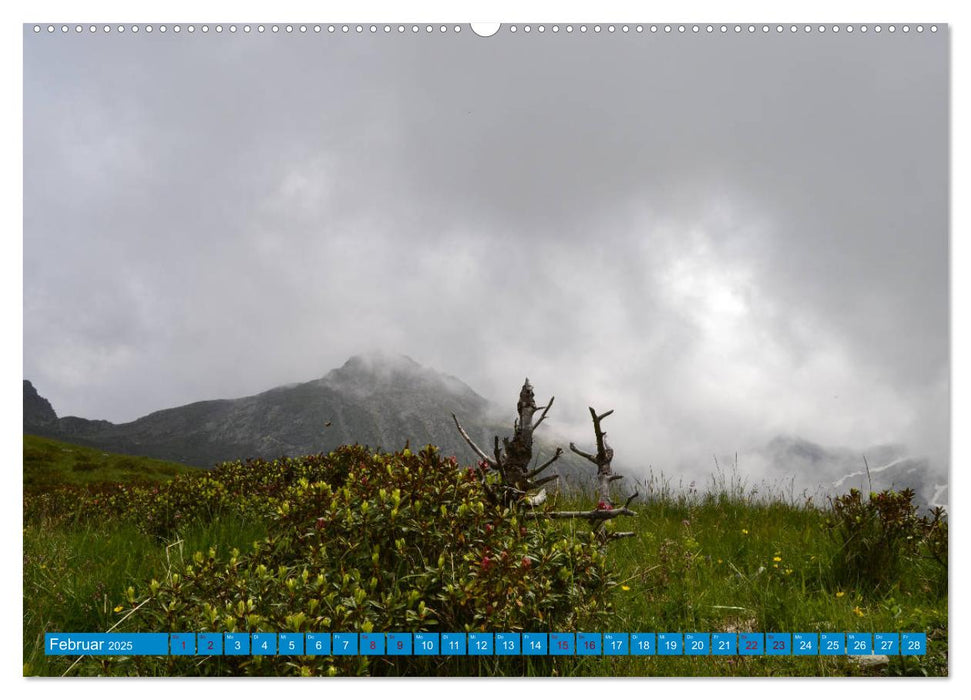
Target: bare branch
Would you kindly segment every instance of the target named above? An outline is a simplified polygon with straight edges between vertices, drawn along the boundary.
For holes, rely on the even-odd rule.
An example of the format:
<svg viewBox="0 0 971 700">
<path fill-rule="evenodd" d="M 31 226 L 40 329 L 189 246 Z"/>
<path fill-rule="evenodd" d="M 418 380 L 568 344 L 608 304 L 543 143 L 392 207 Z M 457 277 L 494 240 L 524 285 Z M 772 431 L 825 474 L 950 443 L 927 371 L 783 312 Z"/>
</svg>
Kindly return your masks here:
<svg viewBox="0 0 971 700">
<path fill-rule="evenodd" d="M 609 520 L 622 515 L 636 516 L 635 512 L 630 510 L 625 507 L 620 508 L 601 509 L 586 511 L 557 511 L 542 513 L 530 513 L 526 514 L 526 518 L 536 518 L 545 517 L 555 519 L 586 519 L 592 521 L 602 521 Z"/>
<path fill-rule="evenodd" d="M 607 449 L 604 443 L 605 434 L 602 430 L 601 425 L 601 421 L 613 413 L 613 409 L 598 415 L 593 407 L 587 407 L 590 413 L 594 424 L 597 446 L 598 456 L 603 460 Z"/>
<path fill-rule="evenodd" d="M 503 462 L 502 452 L 499 445 L 499 440 L 498 436 L 494 436 L 494 448 L 495 462 L 496 466 L 499 471 L 504 483 L 506 481 L 506 477 Z"/>
<path fill-rule="evenodd" d="M 484 461 L 497 468 L 498 464 L 478 447 L 461 425 L 453 412 L 452 416 L 458 430 L 467 443 L 480 458 Z"/>
<path fill-rule="evenodd" d="M 622 479 L 625 477 L 622 475 L 617 474 L 613 474 L 609 477 L 608 481 L 613 481 Z"/>
<path fill-rule="evenodd" d="M 533 424 L 532 429 L 535 431 L 544 420 L 546 418 L 547 414 L 552 406 L 556 396 L 550 398 L 550 400 L 544 408 L 543 412 L 538 420 Z"/>
<path fill-rule="evenodd" d="M 625 510 L 629 506 L 632 501 L 636 499 L 639 495 L 639 493 L 635 490 L 634 494 L 633 494 L 628 498 L 623 507 Z"/>
<path fill-rule="evenodd" d="M 531 488 L 536 488 L 544 484 L 559 478 L 560 474 L 553 474 L 530 484 Z"/>
<path fill-rule="evenodd" d="M 577 454 L 596 464 L 598 463 L 595 456 L 591 454 L 582 451 L 577 448 L 574 443 L 571 442 L 569 446 L 572 451 Z"/>
<path fill-rule="evenodd" d="M 533 470 L 527 474 L 527 478 L 530 479 L 538 475 L 556 461 L 561 456 L 563 452 L 561 448 L 557 446 L 555 453 L 552 458 L 542 465 Z"/>
</svg>

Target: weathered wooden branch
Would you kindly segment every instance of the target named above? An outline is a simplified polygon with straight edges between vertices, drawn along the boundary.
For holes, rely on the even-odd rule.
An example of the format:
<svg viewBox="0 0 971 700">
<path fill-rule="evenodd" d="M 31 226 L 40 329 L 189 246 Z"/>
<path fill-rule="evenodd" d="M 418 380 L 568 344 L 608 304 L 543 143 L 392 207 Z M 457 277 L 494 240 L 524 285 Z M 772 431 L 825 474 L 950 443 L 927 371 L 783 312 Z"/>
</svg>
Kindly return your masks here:
<svg viewBox="0 0 971 700">
<path fill-rule="evenodd" d="M 609 448 L 604 441 L 605 434 L 601 428 L 601 421 L 613 413 L 613 409 L 599 415 L 595 411 L 592 407 L 588 407 L 594 423 L 598 452 L 598 458 L 602 459 L 606 458 L 608 462 L 612 459 L 612 449 L 608 457 L 606 457 Z"/>
<path fill-rule="evenodd" d="M 597 449 L 597 453 L 593 455 L 579 450 L 573 443 L 569 444 L 572 450 L 597 466 L 598 472 L 598 496 L 601 502 L 611 503 L 609 492 L 609 483 L 614 480 L 611 468 L 611 464 L 614 452 L 606 441 L 606 434 L 602 429 L 601 422 L 613 413 L 612 409 L 598 415 L 593 407 L 588 407 L 594 426 Z"/>
<path fill-rule="evenodd" d="M 495 436 L 494 443 L 494 448 L 495 464 L 504 482 L 506 478 L 505 473 L 503 454 L 501 449 L 500 449 L 498 436 Z"/>
<path fill-rule="evenodd" d="M 596 464 L 597 464 L 596 457 L 593 455 L 578 449 L 572 441 L 569 446 L 572 451 L 577 454 Z"/>
<path fill-rule="evenodd" d="M 554 480 L 559 479 L 560 474 L 554 474 L 543 478 L 536 481 L 530 481 L 530 488 L 536 488 L 544 484 Z"/>
<path fill-rule="evenodd" d="M 585 519 L 596 522 L 609 520 L 623 515 L 636 516 L 636 512 L 632 511 L 625 507 L 602 509 L 597 509 L 585 511 L 552 511 L 544 513 L 527 513 L 525 517 L 534 519 L 539 518 L 564 519 Z"/>
<path fill-rule="evenodd" d="M 606 434 L 602 428 L 602 421 L 613 413 L 613 408 L 599 415 L 593 407 L 588 407 L 594 428 L 597 450 L 595 455 L 579 449 L 571 441 L 569 449 L 597 466 L 599 504 L 596 511 L 557 512 L 549 513 L 550 518 L 583 518 L 593 523 L 595 534 L 603 544 L 617 538 L 633 536 L 633 532 L 613 533 L 607 532 L 605 526 L 607 520 L 623 515 L 637 515 L 627 507 L 638 496 L 637 492 L 630 496 L 622 507 L 615 508 L 610 497 L 610 483 L 624 477 L 612 473 L 611 463 L 615 453 L 606 440 Z"/>
<path fill-rule="evenodd" d="M 544 410 L 540 417 L 532 426 L 533 432 L 544 421 L 555 399 L 555 396 L 550 398 L 550 400 L 546 406 L 541 408 L 545 409 Z M 537 409 L 541 407 L 537 407 Z"/>
<path fill-rule="evenodd" d="M 461 425 L 456 416 L 451 414 L 456 426 L 465 441 L 480 459 L 479 466 L 483 484 L 490 501 L 507 505 L 518 503 L 534 509 L 547 501 L 546 489 L 530 494 L 540 486 L 560 477 L 556 474 L 533 480 L 563 455 L 563 450 L 557 447 L 553 456 L 539 467 L 528 469 L 532 456 L 533 433 L 546 418 L 554 402 L 555 396 L 542 408 L 536 405 L 532 388 L 527 377 L 520 392 L 512 438 L 494 436 L 493 457 L 488 456 L 475 443 Z M 596 509 L 584 511 L 548 511 L 530 510 L 525 513 L 525 519 L 585 519 L 591 523 L 597 538 L 604 545 L 612 540 L 634 536 L 635 532 L 608 532 L 605 525 L 608 521 L 621 516 L 637 516 L 628 506 L 639 494 L 635 491 L 622 506 L 615 508 L 610 498 L 609 484 L 624 477 L 612 473 L 611 464 L 614 452 L 607 442 L 601 422 L 614 413 L 612 409 L 598 415 L 593 407 L 588 407 L 593 422 L 596 442 L 596 454 L 585 452 L 571 442 L 569 446 L 572 451 L 597 466 L 599 503 Z M 501 484 L 498 490 L 485 479 L 488 466 L 495 468 L 501 476 Z M 532 416 L 541 409 L 542 413 L 534 423 Z"/>
<path fill-rule="evenodd" d="M 498 467 L 498 464 L 478 447 L 461 425 L 458 420 L 455 414 L 453 412 L 452 416 L 458 430 L 467 443 L 480 458 L 494 467 Z"/>
<path fill-rule="evenodd" d="M 556 461 L 563 453 L 562 448 L 557 447 L 552 458 L 550 459 L 542 465 L 531 471 L 527 474 L 527 478 L 531 479 L 541 473 Z"/>
<path fill-rule="evenodd" d="M 532 460 L 533 431 L 544 421 L 554 403 L 554 396 L 544 407 L 537 407 L 532 388 L 527 377 L 522 387 L 517 405 L 517 416 L 514 422 L 514 434 L 511 438 L 495 436 L 492 457 L 488 456 L 470 437 L 453 413 L 452 416 L 456 426 L 465 441 L 480 459 L 480 464 L 491 466 L 499 472 L 502 484 L 500 502 L 506 505 L 519 501 L 529 502 L 538 498 L 528 494 L 543 484 L 555 480 L 559 475 L 547 477 L 535 482 L 531 480 L 556 461 L 564 453 L 558 446 L 553 457 L 537 469 L 530 470 L 529 466 Z M 542 412 L 534 424 L 533 416 L 541 408 Z M 484 471 L 480 466 L 480 471 L 484 477 Z"/>
</svg>

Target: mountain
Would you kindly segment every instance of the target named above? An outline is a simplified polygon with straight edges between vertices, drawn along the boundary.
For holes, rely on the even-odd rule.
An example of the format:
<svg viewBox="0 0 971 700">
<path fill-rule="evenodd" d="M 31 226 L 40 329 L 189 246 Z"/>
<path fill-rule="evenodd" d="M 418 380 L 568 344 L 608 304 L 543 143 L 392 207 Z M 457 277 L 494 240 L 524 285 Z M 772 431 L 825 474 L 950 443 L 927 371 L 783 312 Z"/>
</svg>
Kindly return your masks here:
<svg viewBox="0 0 971 700">
<path fill-rule="evenodd" d="M 759 456 L 764 459 L 771 470 L 780 475 L 795 474 L 802 481 L 820 484 L 824 493 L 830 495 L 846 493 L 853 487 L 865 492 L 909 488 L 915 491 L 915 502 L 922 507 L 946 506 L 948 497 L 947 475 L 933 469 L 928 460 L 908 454 L 901 445 L 876 445 L 861 451 L 838 447 L 825 447 L 801 438 L 790 436 L 777 436 L 762 449 Z"/>
<path fill-rule="evenodd" d="M 424 367 L 407 357 L 377 353 L 352 357 L 343 366 L 314 381 L 284 386 L 245 398 L 204 401 L 158 411 L 123 425 L 74 417 L 58 418 L 49 403 L 38 394 L 30 382 L 24 381 L 24 432 L 99 447 L 108 451 L 142 455 L 206 468 L 227 460 L 327 452 L 344 443 L 358 443 L 386 450 L 400 449 L 408 439 L 414 449 L 430 443 L 468 463 L 474 458 L 450 420 L 454 411 L 478 444 L 489 445 L 498 427 L 493 406 L 460 380 Z"/>
<path fill-rule="evenodd" d="M 48 400 L 40 396 L 30 381 L 23 380 L 23 416 L 25 428 L 29 425 L 34 426 L 49 426 L 58 422 L 56 413 Z"/>
<path fill-rule="evenodd" d="M 329 451 L 342 444 L 358 443 L 389 451 L 402 448 L 407 440 L 414 449 L 431 443 L 469 465 L 476 459 L 456 430 L 450 416 L 454 412 L 475 441 L 490 452 L 494 435 L 511 436 L 517 388 L 510 392 L 508 404 L 498 408 L 458 379 L 422 366 L 406 356 L 374 354 L 355 356 L 320 379 L 279 387 L 245 398 L 204 401 L 162 410 L 124 424 L 73 417 L 58 417 L 50 403 L 40 395 L 29 381 L 24 381 L 24 432 L 97 448 L 107 452 L 144 456 L 207 468 L 223 461 L 256 457 L 295 456 Z M 760 473 L 784 482 L 793 477 L 796 489 L 831 495 L 857 488 L 867 490 L 913 488 L 920 506 L 947 505 L 947 474 L 896 445 L 874 446 L 861 451 L 820 445 L 795 436 L 778 436 L 743 459 Z M 533 456 L 545 462 L 557 443 L 567 451 L 550 471 L 561 474 L 560 486 L 587 489 L 596 475 L 590 464 L 566 450 L 569 440 L 548 426 L 537 439 Z M 615 460 L 615 472 L 628 476 L 621 489 L 633 489 L 634 470 Z M 862 456 L 869 462 L 869 480 Z"/>
</svg>

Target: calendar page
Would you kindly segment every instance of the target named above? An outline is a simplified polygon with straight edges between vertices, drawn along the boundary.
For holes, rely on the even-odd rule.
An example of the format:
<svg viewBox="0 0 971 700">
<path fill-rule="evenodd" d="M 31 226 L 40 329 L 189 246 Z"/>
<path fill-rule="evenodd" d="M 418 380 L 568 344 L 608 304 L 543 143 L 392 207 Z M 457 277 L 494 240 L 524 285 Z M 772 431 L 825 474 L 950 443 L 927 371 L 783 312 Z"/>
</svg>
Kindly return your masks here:
<svg viewBox="0 0 971 700">
<path fill-rule="evenodd" d="M 25 676 L 816 677 L 948 676 L 948 520 L 950 453 L 949 147 L 950 29 L 947 23 L 278 22 L 266 22 L 29 22 L 23 25 L 23 665 Z"/>
</svg>

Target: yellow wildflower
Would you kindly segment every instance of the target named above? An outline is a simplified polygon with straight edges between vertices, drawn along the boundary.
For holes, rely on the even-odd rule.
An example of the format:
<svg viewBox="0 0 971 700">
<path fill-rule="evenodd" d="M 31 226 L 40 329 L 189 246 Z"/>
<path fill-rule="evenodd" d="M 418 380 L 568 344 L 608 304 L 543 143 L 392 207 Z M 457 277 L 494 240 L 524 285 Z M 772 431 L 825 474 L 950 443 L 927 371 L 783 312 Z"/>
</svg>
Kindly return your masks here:
<svg viewBox="0 0 971 700">
<path fill-rule="evenodd" d="M 857 607 L 854 607 L 853 612 L 859 617 L 863 617 L 865 613 L 861 610 L 859 606 L 855 606 Z"/>
<path fill-rule="evenodd" d="M 122 605 L 119 605 L 114 608 L 114 612 L 117 613 L 121 612 L 124 609 Z"/>
<path fill-rule="evenodd" d="M 626 585 L 621 585 L 621 589 L 624 591 L 629 591 L 630 589 L 630 587 Z"/>
<path fill-rule="evenodd" d="M 844 596 L 845 594 L 845 592 L 841 591 L 837 591 L 836 594 L 835 594 L 837 598 L 840 598 Z"/>
<path fill-rule="evenodd" d="M 745 535 L 749 534 L 749 532 L 748 530 L 743 528 L 741 531 L 742 534 Z"/>
<path fill-rule="evenodd" d="M 773 559 L 774 562 L 781 562 L 782 560 L 783 559 L 779 556 L 774 556 Z"/>
</svg>

